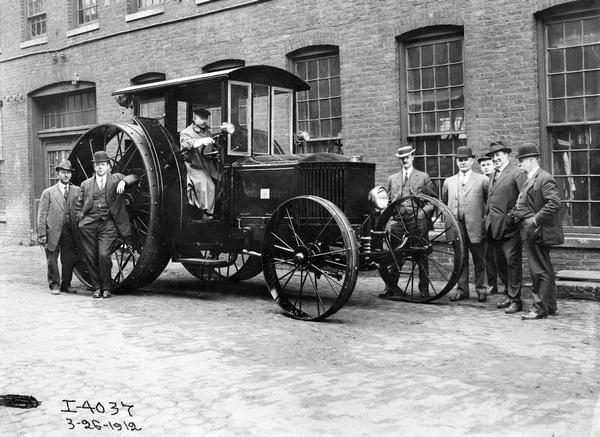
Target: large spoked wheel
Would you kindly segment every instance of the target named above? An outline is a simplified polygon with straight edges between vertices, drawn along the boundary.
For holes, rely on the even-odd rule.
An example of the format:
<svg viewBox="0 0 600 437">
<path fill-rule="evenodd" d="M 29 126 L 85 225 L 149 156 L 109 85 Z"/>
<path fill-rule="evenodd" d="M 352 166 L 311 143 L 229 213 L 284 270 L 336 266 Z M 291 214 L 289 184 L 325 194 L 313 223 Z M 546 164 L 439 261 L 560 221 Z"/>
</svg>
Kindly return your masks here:
<svg viewBox="0 0 600 437">
<path fill-rule="evenodd" d="M 139 126 L 128 124 L 105 124 L 94 127 L 80 137 L 69 157 L 76 170 L 73 176 L 73 182 L 78 185 L 85 179 L 94 175 L 92 160 L 93 153 L 104 149 L 110 156 L 111 173 L 135 174 L 139 179 L 137 184 L 127 187 L 124 195 L 132 231 L 131 241 L 120 238 L 112 245 L 111 272 L 113 291 L 119 291 L 138 288 L 150 283 L 162 273 L 170 258 L 170 251 L 162 236 L 160 226 L 159 207 L 161 203 L 162 182 L 157 161 L 142 130 Z M 78 263 L 75 269 L 76 276 L 87 286 L 91 288 L 91 283 L 85 263 Z"/>
<path fill-rule="evenodd" d="M 450 291 L 457 282 L 464 263 L 465 240 L 458 222 L 446 205 L 434 198 L 424 195 L 415 195 L 398 199 L 386 208 L 376 224 L 374 234 L 375 238 L 374 245 L 386 253 L 380 262 L 379 272 L 386 285 L 385 297 L 394 300 L 417 302 L 426 302 L 435 300 Z"/>
<path fill-rule="evenodd" d="M 350 224 L 344 214 L 331 202 L 316 196 L 300 196 L 289 200 L 280 205 L 272 216 L 266 228 L 263 242 L 262 255 L 263 271 L 268 288 L 272 296 L 282 309 L 295 318 L 305 320 L 322 320 L 338 311 L 347 301 L 354 289 L 358 273 L 358 249 L 356 240 Z"/>
<path fill-rule="evenodd" d="M 250 279 L 261 273 L 262 267 L 260 258 L 256 256 L 250 256 L 243 253 L 221 253 L 212 251 L 203 251 L 202 258 L 205 262 L 195 264 L 183 263 L 184 268 L 195 277 L 201 280 L 214 281 L 241 281 Z"/>
</svg>

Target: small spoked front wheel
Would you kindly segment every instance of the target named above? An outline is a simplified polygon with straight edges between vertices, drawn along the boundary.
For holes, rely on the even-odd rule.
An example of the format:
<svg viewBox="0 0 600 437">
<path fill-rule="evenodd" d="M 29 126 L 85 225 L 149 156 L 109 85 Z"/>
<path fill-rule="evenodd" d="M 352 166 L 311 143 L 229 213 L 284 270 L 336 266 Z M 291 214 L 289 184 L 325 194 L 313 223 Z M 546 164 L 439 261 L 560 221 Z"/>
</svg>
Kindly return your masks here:
<svg viewBox="0 0 600 437">
<path fill-rule="evenodd" d="M 338 311 L 347 301 L 354 290 L 358 273 L 358 249 L 356 240 L 348 219 L 332 202 L 315 196 L 300 196 L 291 199 L 280 205 L 273 214 L 266 228 L 263 242 L 262 255 L 263 271 L 268 288 L 272 296 L 282 309 L 295 318 L 303 320 L 322 320 Z"/>
</svg>

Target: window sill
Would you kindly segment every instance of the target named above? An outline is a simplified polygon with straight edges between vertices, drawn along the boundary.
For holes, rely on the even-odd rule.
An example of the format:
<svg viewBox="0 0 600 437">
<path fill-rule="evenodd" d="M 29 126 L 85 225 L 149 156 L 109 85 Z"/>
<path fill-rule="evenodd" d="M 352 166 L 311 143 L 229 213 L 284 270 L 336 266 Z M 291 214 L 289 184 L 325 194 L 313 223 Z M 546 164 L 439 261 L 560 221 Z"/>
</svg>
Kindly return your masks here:
<svg viewBox="0 0 600 437">
<path fill-rule="evenodd" d="M 197 5 L 205 3 L 212 1 L 213 0 L 196 0 L 196 5 Z"/>
<path fill-rule="evenodd" d="M 580 235 L 575 234 L 565 235 L 565 242 L 561 245 L 555 247 L 560 248 L 570 248 L 591 249 L 595 249 L 600 248 L 600 236 Z"/>
<path fill-rule="evenodd" d="M 48 43 L 48 37 L 49 36 L 45 35 L 44 36 L 33 39 L 26 41 L 25 41 L 20 44 L 20 48 L 22 49 L 30 47 L 44 44 Z"/>
<path fill-rule="evenodd" d="M 89 24 L 88 24 L 77 27 L 66 32 L 66 34 L 67 38 L 71 37 L 96 30 L 100 29 L 99 28 L 99 22 L 94 22 Z"/>
<path fill-rule="evenodd" d="M 125 18 L 125 22 L 129 22 L 157 15 L 164 13 L 164 7 L 161 6 L 161 7 L 143 10 L 131 14 L 127 14 Z"/>
</svg>

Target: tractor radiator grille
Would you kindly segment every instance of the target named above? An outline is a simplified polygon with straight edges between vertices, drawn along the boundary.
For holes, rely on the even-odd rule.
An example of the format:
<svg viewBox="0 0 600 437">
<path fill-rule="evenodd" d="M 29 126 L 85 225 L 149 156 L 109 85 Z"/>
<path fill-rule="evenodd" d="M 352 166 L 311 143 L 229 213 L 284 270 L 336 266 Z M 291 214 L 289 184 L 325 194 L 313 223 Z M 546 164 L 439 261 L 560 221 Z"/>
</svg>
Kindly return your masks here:
<svg viewBox="0 0 600 437">
<path fill-rule="evenodd" d="M 331 201 L 342 210 L 352 223 L 359 220 L 370 211 L 367 198 L 369 190 L 374 186 L 375 164 L 356 162 L 309 162 L 299 164 L 298 195 L 315 195 Z"/>
</svg>

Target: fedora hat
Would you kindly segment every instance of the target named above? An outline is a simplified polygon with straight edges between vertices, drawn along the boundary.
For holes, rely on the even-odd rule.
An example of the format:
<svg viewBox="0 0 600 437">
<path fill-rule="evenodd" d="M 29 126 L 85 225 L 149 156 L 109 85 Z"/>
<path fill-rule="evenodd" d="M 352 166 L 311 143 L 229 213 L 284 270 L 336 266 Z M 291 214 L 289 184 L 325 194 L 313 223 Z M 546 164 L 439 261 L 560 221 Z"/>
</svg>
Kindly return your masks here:
<svg viewBox="0 0 600 437">
<path fill-rule="evenodd" d="M 412 146 L 408 145 L 407 146 L 403 146 L 397 149 L 395 156 L 399 158 L 403 158 L 410 155 L 415 152 L 415 150 Z"/>
<path fill-rule="evenodd" d="M 93 156 L 93 163 L 109 162 L 110 160 L 106 151 L 96 151 Z"/>
<path fill-rule="evenodd" d="M 63 159 L 55 168 L 56 171 L 64 170 L 67 171 L 74 172 L 74 170 L 72 166 L 70 161 L 66 159 Z"/>
<path fill-rule="evenodd" d="M 474 157 L 474 155 L 472 152 L 471 148 L 467 146 L 461 146 L 456 149 L 455 157 L 458 158 L 465 158 Z"/>
<path fill-rule="evenodd" d="M 477 158 L 478 163 L 480 163 L 484 161 L 488 161 L 492 159 L 491 157 L 484 154 Z"/>
<path fill-rule="evenodd" d="M 501 141 L 495 141 L 490 144 L 490 151 L 487 152 L 486 155 L 491 157 L 495 153 L 501 151 L 503 151 L 509 154 L 511 153 L 512 149 L 507 146 Z"/>
<path fill-rule="evenodd" d="M 519 148 L 518 153 L 516 156 L 517 159 L 520 159 L 528 157 L 535 157 L 540 156 L 539 150 L 538 149 L 535 145 L 531 144 L 525 144 Z"/>
</svg>

